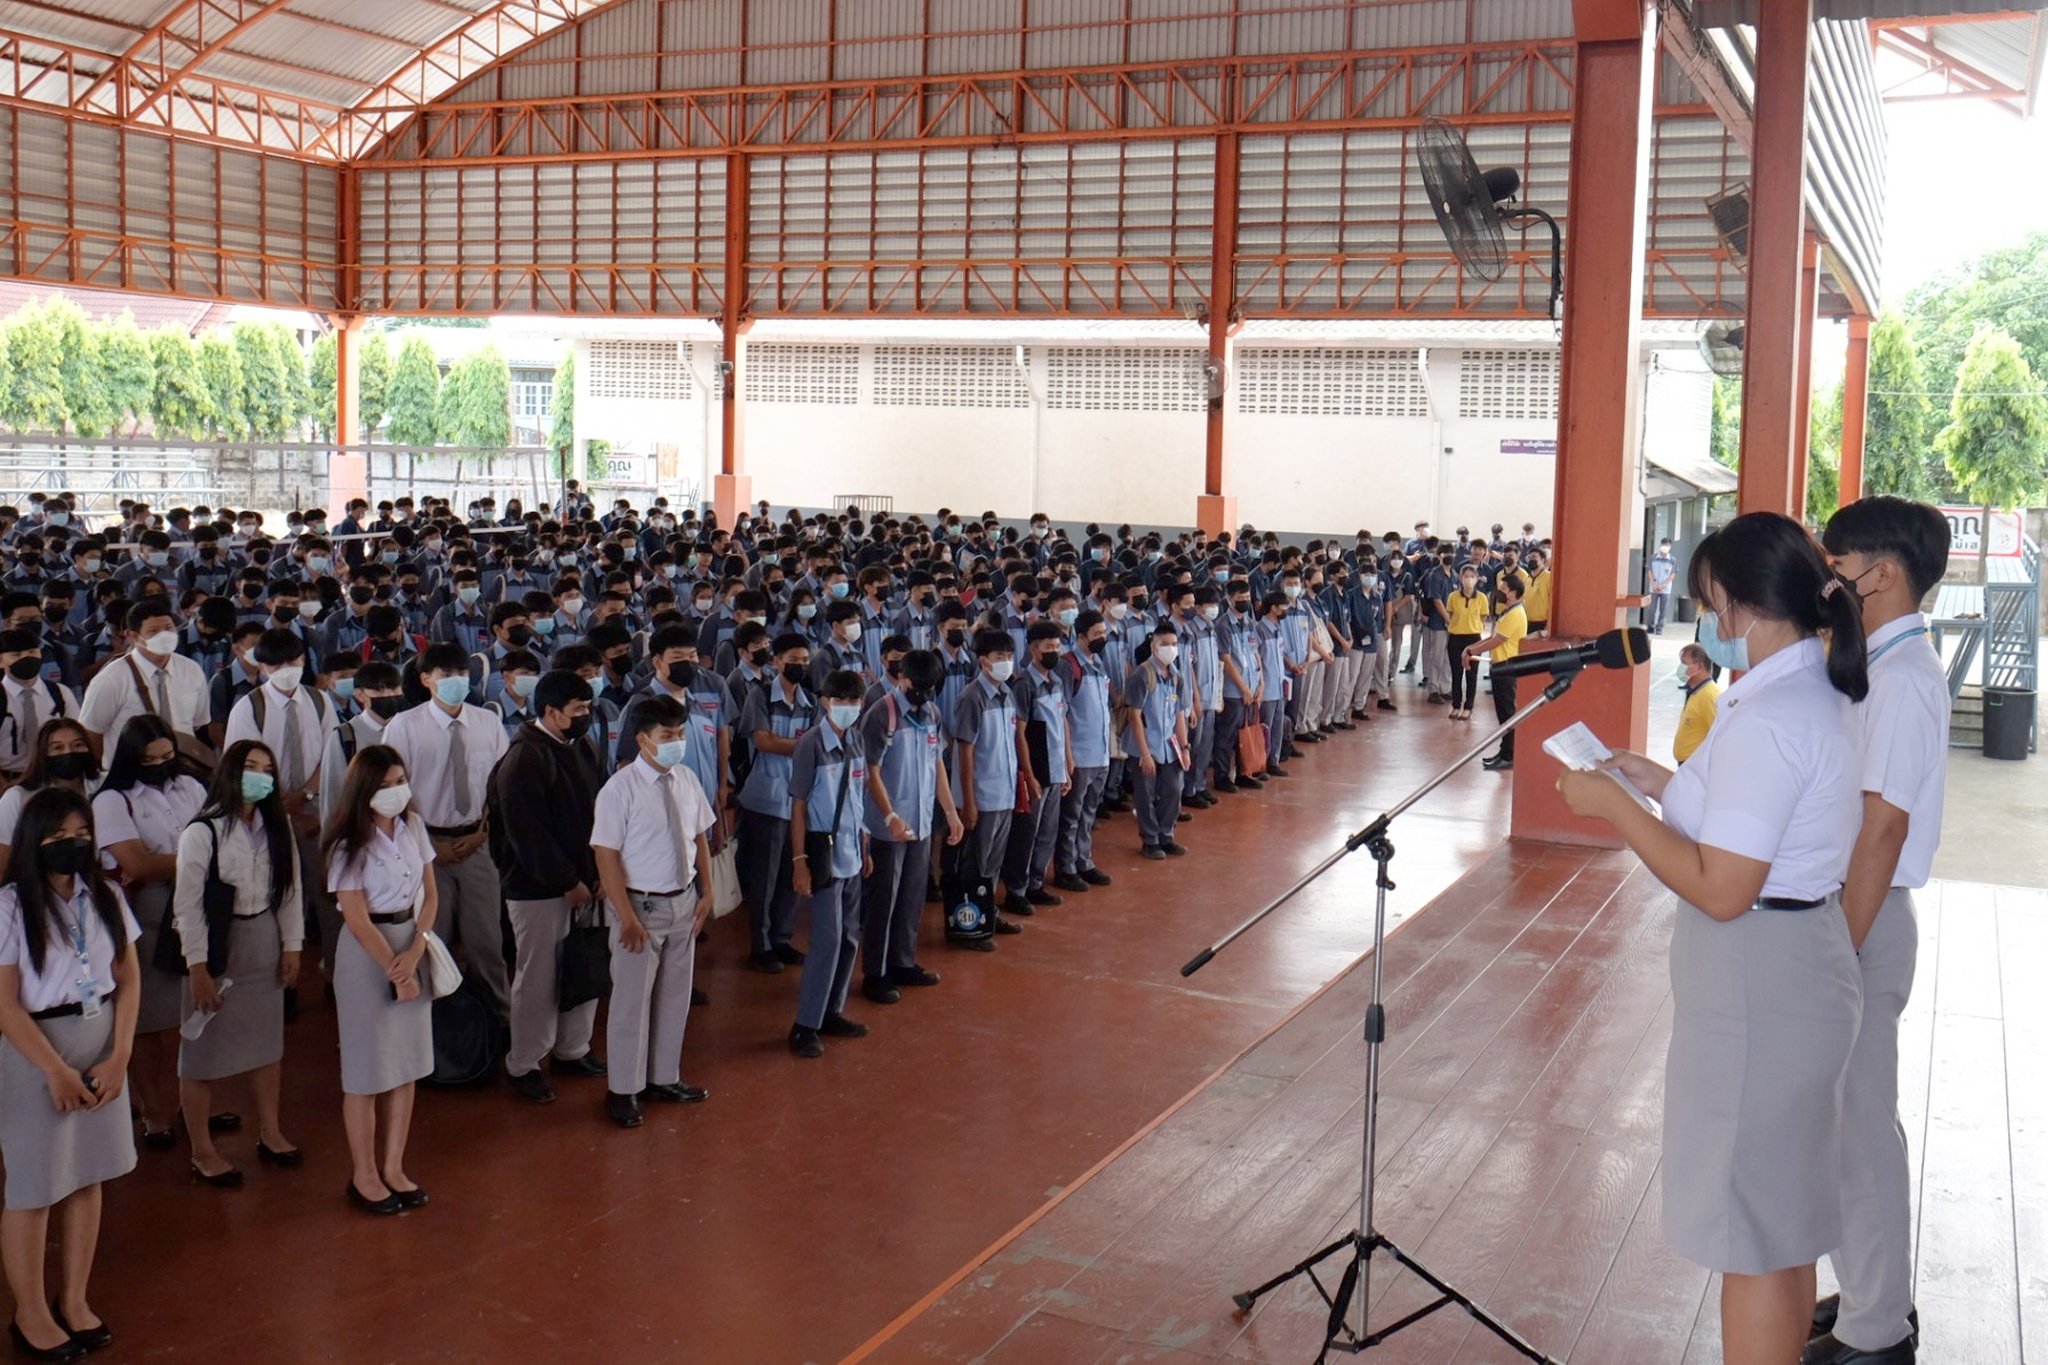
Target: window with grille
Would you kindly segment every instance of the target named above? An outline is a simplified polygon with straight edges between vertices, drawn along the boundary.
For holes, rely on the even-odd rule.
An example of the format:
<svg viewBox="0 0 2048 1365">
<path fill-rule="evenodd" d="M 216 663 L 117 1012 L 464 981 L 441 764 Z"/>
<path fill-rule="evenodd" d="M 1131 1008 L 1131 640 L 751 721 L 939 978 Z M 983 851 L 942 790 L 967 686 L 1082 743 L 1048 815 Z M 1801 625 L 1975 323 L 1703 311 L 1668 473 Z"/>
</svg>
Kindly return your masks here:
<svg viewBox="0 0 2048 1365">
<path fill-rule="evenodd" d="M 807 345 L 787 343 L 763 343 L 747 347 L 744 382 L 746 402 L 856 405 L 859 397 L 859 347 L 855 345 Z"/>
<path fill-rule="evenodd" d="M 1428 416 L 1428 396 L 1418 365 L 1419 353 L 1411 349 L 1307 347 L 1255 347 L 1236 353 L 1237 411 L 1249 414 L 1396 418 Z"/>
<path fill-rule="evenodd" d="M 590 343 L 590 394 L 594 398 L 688 400 L 694 387 L 677 344 L 671 341 L 595 340 Z"/>
<path fill-rule="evenodd" d="M 983 408 L 1021 408 L 1029 406 L 1030 393 L 1016 365 L 1014 348 L 1001 346 L 883 345 L 874 348 L 873 403 L 882 406 L 917 406 Z"/>
<path fill-rule="evenodd" d="M 1559 359 L 1555 352 L 1524 350 L 1466 350 L 1461 354 L 1459 417 L 1517 420 L 1555 420 L 1558 414 Z"/>
<path fill-rule="evenodd" d="M 1203 371 L 1204 352 L 1191 348 L 1056 347 L 1049 350 L 1048 405 L 1052 409 L 1197 412 L 1205 410 L 1207 387 Z"/>
<path fill-rule="evenodd" d="M 554 387 L 552 382 L 517 382 L 512 387 L 512 410 L 514 415 L 521 418 L 548 419 L 552 414 Z"/>
</svg>

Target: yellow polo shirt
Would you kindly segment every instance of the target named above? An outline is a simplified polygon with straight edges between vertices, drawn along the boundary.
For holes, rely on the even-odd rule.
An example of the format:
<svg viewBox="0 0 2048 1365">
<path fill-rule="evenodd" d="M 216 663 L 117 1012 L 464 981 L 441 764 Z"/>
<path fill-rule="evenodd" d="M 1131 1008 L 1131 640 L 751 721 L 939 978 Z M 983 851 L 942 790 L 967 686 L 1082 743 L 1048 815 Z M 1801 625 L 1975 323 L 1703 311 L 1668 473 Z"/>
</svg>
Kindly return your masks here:
<svg viewBox="0 0 2048 1365">
<path fill-rule="evenodd" d="M 1488 609 L 1488 599 L 1484 593 L 1475 591 L 1469 599 L 1459 592 L 1452 593 L 1446 600 L 1446 616 L 1449 633 L 1475 636 L 1484 634 L 1484 624 Z"/>
<path fill-rule="evenodd" d="M 1495 622 L 1493 633 L 1504 642 L 1492 650 L 1490 659 L 1497 664 L 1517 657 L 1522 640 L 1528 634 L 1528 618 L 1523 604 L 1517 602 Z"/>
<path fill-rule="evenodd" d="M 1681 764 L 1688 759 L 1704 740 L 1718 714 L 1718 699 L 1722 691 L 1721 685 L 1710 678 L 1689 696 L 1684 706 L 1673 747 L 1674 756 Z"/>
<path fill-rule="evenodd" d="M 1552 581 L 1551 571 L 1544 569 L 1533 575 L 1528 585 L 1524 606 L 1531 621 L 1547 622 L 1550 616 Z"/>
</svg>

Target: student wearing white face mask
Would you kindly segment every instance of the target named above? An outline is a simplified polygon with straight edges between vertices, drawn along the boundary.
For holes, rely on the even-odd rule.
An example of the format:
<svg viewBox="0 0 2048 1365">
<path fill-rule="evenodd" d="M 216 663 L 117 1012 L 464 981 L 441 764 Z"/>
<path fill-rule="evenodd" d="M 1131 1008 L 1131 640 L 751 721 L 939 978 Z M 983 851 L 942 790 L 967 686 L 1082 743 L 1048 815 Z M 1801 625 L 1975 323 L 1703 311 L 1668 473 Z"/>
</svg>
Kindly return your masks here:
<svg viewBox="0 0 2048 1365">
<path fill-rule="evenodd" d="M 811 934 L 789 1046 L 799 1057 L 816 1058 L 824 1052 L 823 1037 L 852 1038 L 864 1036 L 868 1029 L 843 1014 L 858 954 L 862 921 L 862 876 L 872 869 L 864 823 L 869 768 L 876 756 L 855 726 L 860 715 L 863 684 L 852 670 L 838 670 L 822 680 L 821 690 L 826 722 L 799 739 L 791 761 L 793 881 L 798 899 L 810 902 Z"/>
<path fill-rule="evenodd" d="M 139 601 L 129 609 L 125 624 L 126 654 L 110 661 L 91 679 L 80 705 L 79 718 L 89 734 L 96 759 L 103 753 L 109 736 L 117 736 L 128 720 L 139 713 L 157 714 L 180 738 L 180 749 L 189 753 L 210 753 L 198 738 L 210 721 L 207 681 L 196 662 L 177 653 L 179 640 L 173 606 L 166 596 Z"/>
</svg>

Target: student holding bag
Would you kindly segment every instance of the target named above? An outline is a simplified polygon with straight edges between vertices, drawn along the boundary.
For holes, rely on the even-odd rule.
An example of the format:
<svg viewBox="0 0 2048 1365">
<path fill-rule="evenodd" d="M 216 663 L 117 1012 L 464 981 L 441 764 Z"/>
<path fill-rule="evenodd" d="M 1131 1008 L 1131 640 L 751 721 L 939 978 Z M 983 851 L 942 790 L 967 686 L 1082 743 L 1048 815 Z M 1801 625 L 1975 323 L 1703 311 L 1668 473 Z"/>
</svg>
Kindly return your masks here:
<svg viewBox="0 0 2048 1365">
<path fill-rule="evenodd" d="M 436 880 L 427 873 L 436 853 L 424 819 L 413 809 L 407 771 L 394 748 L 374 744 L 360 751 L 350 764 L 340 798 L 322 837 L 329 890 L 336 896 L 345 928 L 335 953 L 334 990 L 339 1024 L 344 1118 L 353 1172 L 345 1194 L 351 1206 L 384 1217 L 424 1206 L 429 1198 L 403 1171 L 417 1081 L 433 1070 L 431 1000 L 420 971 L 438 906 Z"/>
</svg>

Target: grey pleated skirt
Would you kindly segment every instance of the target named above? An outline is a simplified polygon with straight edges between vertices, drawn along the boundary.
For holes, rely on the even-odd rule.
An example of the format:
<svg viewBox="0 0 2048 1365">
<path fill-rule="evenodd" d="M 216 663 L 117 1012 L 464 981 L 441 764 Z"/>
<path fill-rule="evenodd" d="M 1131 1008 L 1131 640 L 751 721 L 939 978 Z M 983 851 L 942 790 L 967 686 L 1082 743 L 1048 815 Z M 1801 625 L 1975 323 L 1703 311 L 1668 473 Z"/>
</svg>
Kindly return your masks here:
<svg viewBox="0 0 2048 1365">
<path fill-rule="evenodd" d="M 124 1175 L 137 1165 L 128 1091 L 94 1110 L 60 1113 L 51 1101 L 46 1080 L 39 1068 L 4 1041 L 0 1041 L 0 1161 L 5 1167 L 4 1205 L 11 1210 L 49 1208 L 78 1190 Z M 114 1007 L 108 1000 L 95 1020 L 72 1016 L 36 1021 L 46 1038 L 67 1063 L 82 1071 L 106 1058 L 112 1050 Z"/>
<path fill-rule="evenodd" d="M 227 960 L 222 975 L 234 983 L 222 996 L 222 1007 L 198 1039 L 181 1039 L 178 1074 L 183 1079 L 214 1080 L 235 1076 L 282 1060 L 284 1040 L 283 989 L 279 981 L 281 942 L 277 915 L 266 913 L 236 919 L 229 941 Z M 183 1018 L 192 1012 L 189 980 L 182 989 Z"/>
<path fill-rule="evenodd" d="M 431 1075 L 434 1063 L 430 998 L 425 991 L 412 1001 L 394 1001 L 389 978 L 349 929 L 343 928 L 335 953 L 334 991 L 339 1025 L 342 1088 L 345 1094 L 375 1096 Z M 396 953 L 411 947 L 417 921 L 374 927 Z"/>
<path fill-rule="evenodd" d="M 1814 1262 L 1841 1242 L 1840 1137 L 1844 1078 L 1861 1017 L 1861 976 L 1838 897 L 1806 911 L 1751 910 L 1733 921 L 1719 922 L 1681 900 L 1669 955 L 1675 1014 L 1667 1062 L 1663 1139 L 1663 1228 L 1674 1250 L 1711 1270 L 1755 1275 Z"/>
<path fill-rule="evenodd" d="M 183 977 L 166 973 L 152 966 L 157 945 L 170 919 L 169 910 L 172 888 L 165 882 L 130 891 L 128 895 L 129 904 L 142 930 L 142 936 L 137 945 L 140 968 L 141 1001 L 137 1027 L 138 1036 L 176 1029 L 182 1021 L 184 1007 L 182 997 Z"/>
</svg>

